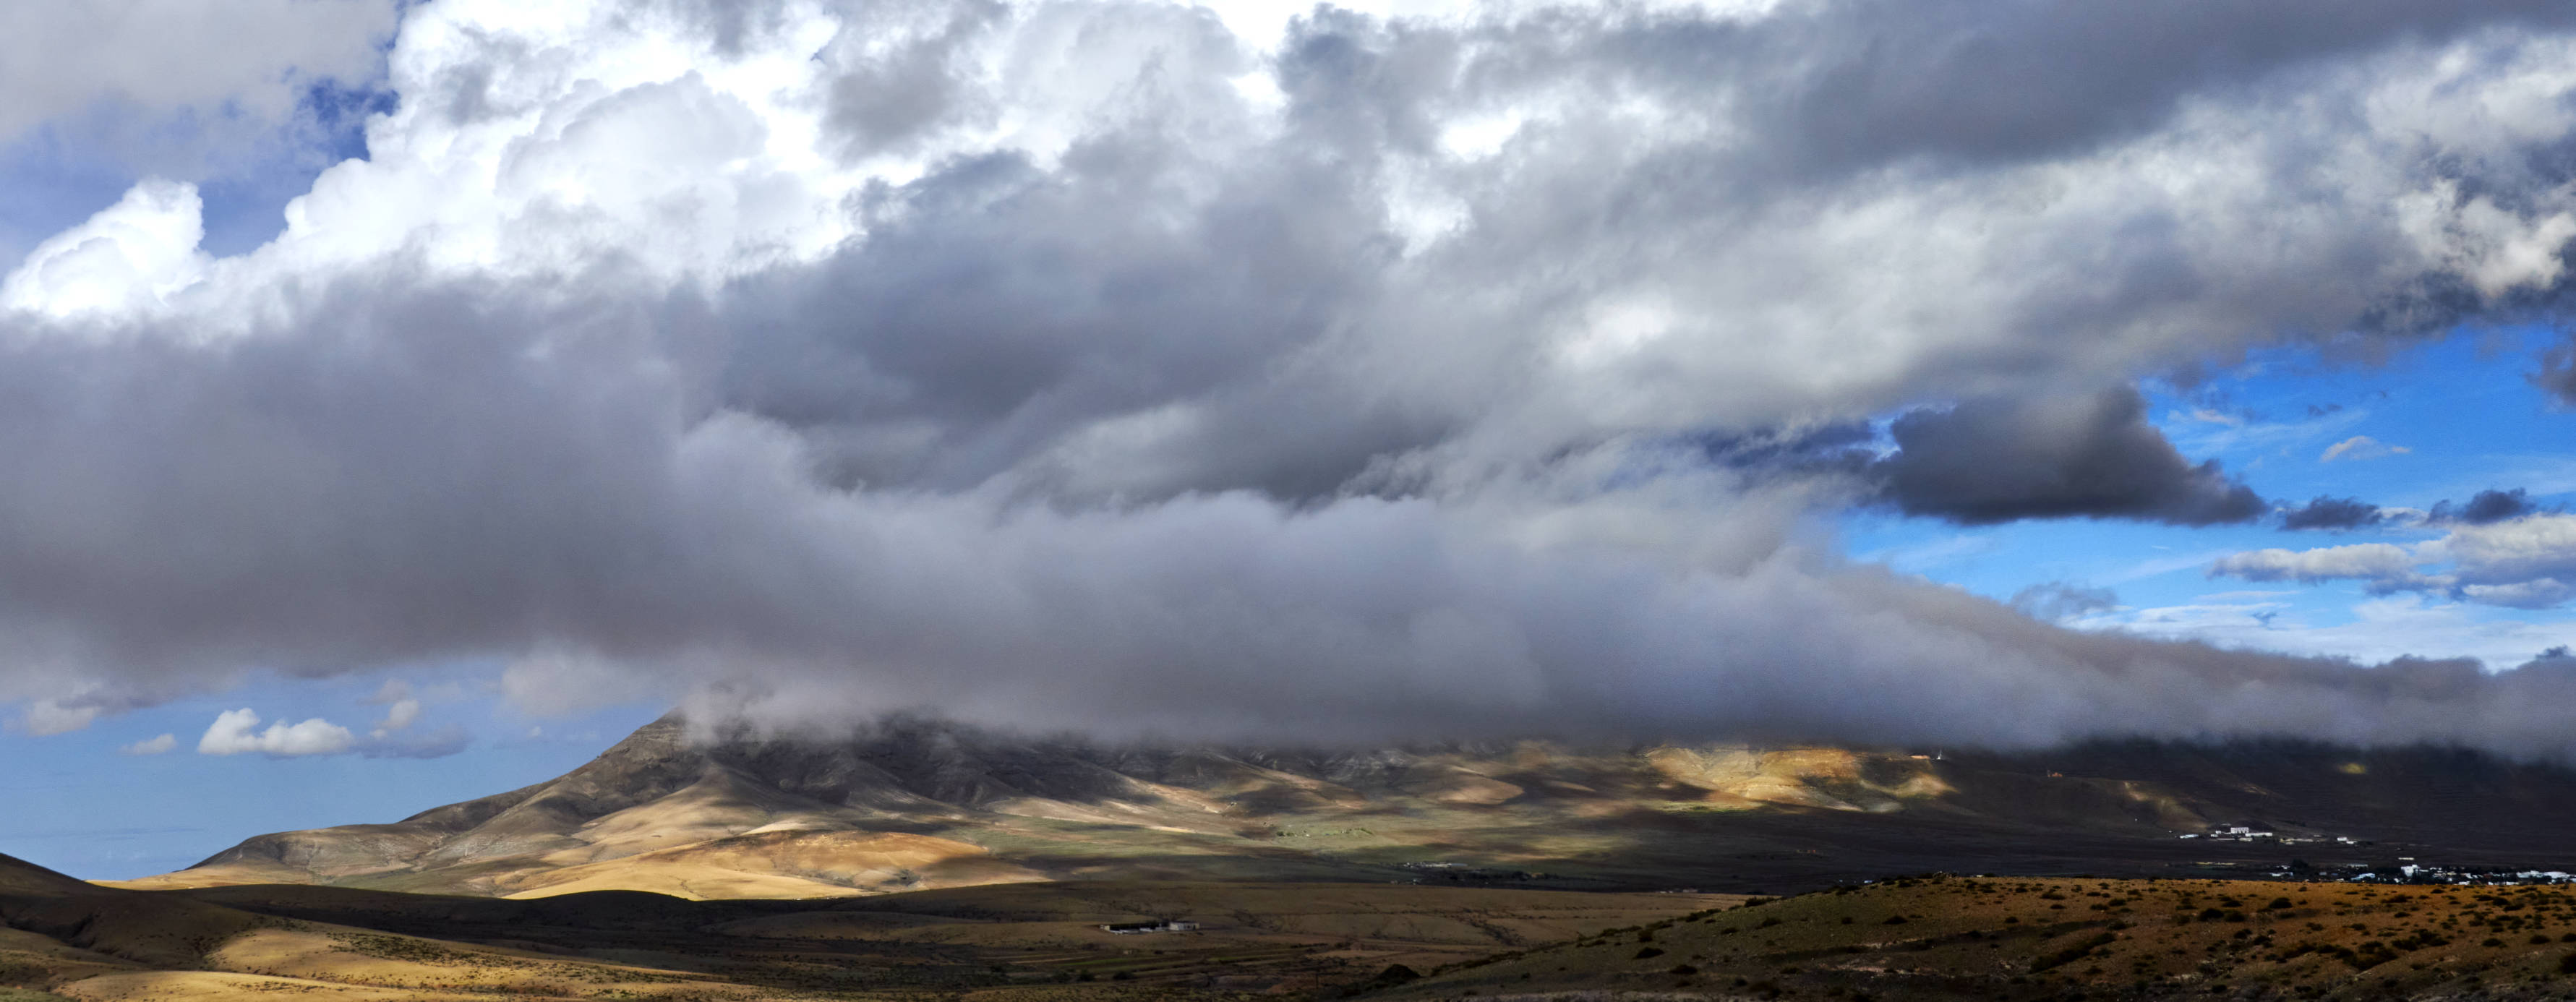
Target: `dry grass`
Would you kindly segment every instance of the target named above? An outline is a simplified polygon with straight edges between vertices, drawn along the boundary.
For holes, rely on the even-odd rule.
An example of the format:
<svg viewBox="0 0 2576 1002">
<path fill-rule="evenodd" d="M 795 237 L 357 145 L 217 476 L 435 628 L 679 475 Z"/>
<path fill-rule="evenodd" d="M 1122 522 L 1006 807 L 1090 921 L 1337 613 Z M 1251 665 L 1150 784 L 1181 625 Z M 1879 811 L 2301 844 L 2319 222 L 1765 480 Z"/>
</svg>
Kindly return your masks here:
<svg viewBox="0 0 2576 1002">
<path fill-rule="evenodd" d="M 2273 997 L 2353 999 L 2568 997 L 2576 952 L 2576 892 L 2565 888 L 2415 888 L 2259 882 L 1940 878 L 1849 888 L 1611 931 L 1568 944 L 1462 965 L 1389 993 L 1409 997 L 1502 996 L 1576 990 L 1663 992 L 1688 997 L 1951 999 L 2061 998 L 2072 992 L 2106 992 L 2115 997 L 2162 998 L 2252 990 Z"/>
<path fill-rule="evenodd" d="M 857 899 L 697 902 L 624 891 L 522 901 L 424 896 L 299 886 L 229 888 L 191 892 L 133 892 L 40 881 L 30 902 L 66 931 L 110 930 L 121 956 L 21 930 L 0 934 L 0 983 L 98 1002 L 309 996 L 349 1000 L 473 998 L 723 1000 L 980 998 L 996 1002 L 1204 997 L 1208 992 L 1321 992 L 1363 980 L 1390 965 L 1430 968 L 1735 903 L 1727 896 L 1584 893 L 1382 885 L 1097 882 L 979 886 Z M 1183 917 L 1202 924 L 1196 933 L 1111 936 L 1099 924 L 1153 917 Z"/>
</svg>

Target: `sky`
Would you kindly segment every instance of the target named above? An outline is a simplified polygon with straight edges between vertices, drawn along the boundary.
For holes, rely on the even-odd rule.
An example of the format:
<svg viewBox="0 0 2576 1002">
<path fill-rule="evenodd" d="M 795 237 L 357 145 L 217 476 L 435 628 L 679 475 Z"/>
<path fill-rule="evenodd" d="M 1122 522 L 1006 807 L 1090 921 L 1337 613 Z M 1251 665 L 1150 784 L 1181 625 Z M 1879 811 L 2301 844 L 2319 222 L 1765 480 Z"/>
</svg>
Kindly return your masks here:
<svg viewBox="0 0 2576 1002">
<path fill-rule="evenodd" d="M 2534 0 L 2286 0 L 2116 6 L 2070 0 L 1389 0 L 1345 6 L 1164 0 L 227 0 L 105 0 L 0 12 L 0 786 L 0 850 L 91 878 L 163 872 L 265 831 L 393 818 L 552 777 L 669 708 L 787 733 L 825 733 L 893 711 L 1119 738 L 1330 743 L 1540 735 L 1578 741 L 1801 740 L 2023 748 L 2098 737 L 2436 743 L 2546 759 L 2575 756 L 2576 345 L 2563 318 L 2576 210 L 2576 7 Z"/>
</svg>

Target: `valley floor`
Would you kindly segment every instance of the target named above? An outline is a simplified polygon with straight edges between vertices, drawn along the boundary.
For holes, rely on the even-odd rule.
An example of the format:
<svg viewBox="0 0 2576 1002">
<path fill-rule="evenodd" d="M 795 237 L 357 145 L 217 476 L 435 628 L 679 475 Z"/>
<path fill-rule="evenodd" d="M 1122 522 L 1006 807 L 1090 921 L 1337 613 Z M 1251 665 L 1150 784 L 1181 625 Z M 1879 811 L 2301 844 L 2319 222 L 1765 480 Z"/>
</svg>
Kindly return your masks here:
<svg viewBox="0 0 2576 1002">
<path fill-rule="evenodd" d="M 1931 875 L 1771 899 L 1689 894 L 1612 894 L 1409 885 L 1090 881 L 1008 884 L 848 899 L 695 901 L 622 890 L 513 901 L 276 884 L 149 892 L 45 884 L 0 894 L 0 1000 L 230 999 L 280 994 L 319 999 L 974 999 L 986 1002 L 1176 998 L 1645 1000 L 1650 999 L 1976 1000 L 2139 999 L 2576 999 L 2576 889 L 2565 887 L 2427 887 L 2186 879 L 2010 878 Z M 1192 923 L 1187 931 L 1115 935 L 1102 925 L 1163 920 Z"/>
</svg>

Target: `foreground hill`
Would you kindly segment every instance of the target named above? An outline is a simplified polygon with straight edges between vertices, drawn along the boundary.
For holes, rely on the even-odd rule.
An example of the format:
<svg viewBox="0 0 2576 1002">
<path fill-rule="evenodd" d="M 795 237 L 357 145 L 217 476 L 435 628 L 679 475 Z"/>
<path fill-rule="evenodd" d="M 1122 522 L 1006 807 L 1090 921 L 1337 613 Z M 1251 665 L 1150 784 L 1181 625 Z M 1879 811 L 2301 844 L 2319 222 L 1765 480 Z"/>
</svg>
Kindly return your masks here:
<svg viewBox="0 0 2576 1002">
<path fill-rule="evenodd" d="M 690 898 L 800 898 L 1065 879 L 1423 881 L 1589 889 L 1785 890 L 1854 875 L 1926 871 L 2151 875 L 2275 871 L 2296 858 L 2322 866 L 2419 856 L 2430 862 L 2576 869 L 2576 848 L 2560 834 L 2576 823 L 2576 773 L 2442 748 L 2360 751 L 2313 745 L 2102 744 L 2017 756 L 1900 750 L 1659 746 L 1591 751 L 1540 743 L 1341 752 L 1221 747 L 1130 747 L 1000 735 L 932 721 L 894 720 L 839 740 L 740 737 L 694 744 L 681 721 L 666 717 L 561 778 L 401 820 L 258 836 L 186 870 L 123 885 L 142 889 L 291 882 L 509 898 L 634 889 Z M 2233 823 L 2277 832 L 2291 843 L 2240 843 L 2176 838 Z"/>
<path fill-rule="evenodd" d="M 619 890 L 525 900 L 423 895 L 311 885 L 240 885 L 147 893 L 92 887 L 0 857 L 0 998 L 8 1002 L 206 1000 L 277 996 L 358 1002 L 467 999 L 822 1000 L 1085 1002 L 1266 996 L 1313 999 L 1940 1000 L 2178 999 L 2563 1000 L 2576 988 L 2576 890 L 2564 887 L 2391 887 L 2335 883 L 1919 876 L 1776 899 L 1379 884 L 1162 883 L 1107 880 L 1007 884 L 835 899 L 695 901 Z M 1156 920 L 1187 922 L 1182 931 L 1120 936 L 1102 926 Z"/>
</svg>

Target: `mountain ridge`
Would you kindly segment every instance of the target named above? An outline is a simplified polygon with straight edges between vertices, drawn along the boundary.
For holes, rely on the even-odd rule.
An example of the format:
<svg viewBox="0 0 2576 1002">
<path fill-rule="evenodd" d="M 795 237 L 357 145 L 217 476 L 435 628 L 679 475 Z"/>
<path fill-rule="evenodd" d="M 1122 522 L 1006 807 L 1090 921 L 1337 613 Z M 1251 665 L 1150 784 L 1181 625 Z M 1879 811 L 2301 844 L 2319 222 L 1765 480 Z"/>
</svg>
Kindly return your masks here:
<svg viewBox="0 0 2576 1002">
<path fill-rule="evenodd" d="M 2277 869 L 2295 856 L 2368 858 L 2360 843 L 2399 843 L 2471 862 L 2576 864 L 2555 833 L 2576 822 L 2576 771 L 2444 748 L 2358 750 L 2291 741 L 2210 745 L 2109 741 L 2027 754 L 1665 744 L 1591 750 L 1537 742 L 1343 750 L 1101 744 L 1071 737 L 1026 738 L 935 720 L 890 717 L 840 738 L 762 736 L 737 727 L 701 742 L 676 714 L 642 727 L 589 762 L 545 783 L 422 811 L 400 821 L 257 835 L 183 870 L 118 886 L 164 888 L 246 883 L 309 883 L 490 896 L 531 896 L 599 889 L 646 890 L 688 897 L 826 897 L 1017 881 L 1084 879 L 1486 880 L 1596 889 L 1789 884 L 1913 869 L 2156 872 L 2195 861 Z M 2177 840 L 2217 825 L 2250 822 L 2307 842 L 2256 844 Z"/>
</svg>

